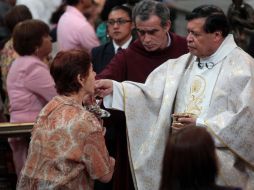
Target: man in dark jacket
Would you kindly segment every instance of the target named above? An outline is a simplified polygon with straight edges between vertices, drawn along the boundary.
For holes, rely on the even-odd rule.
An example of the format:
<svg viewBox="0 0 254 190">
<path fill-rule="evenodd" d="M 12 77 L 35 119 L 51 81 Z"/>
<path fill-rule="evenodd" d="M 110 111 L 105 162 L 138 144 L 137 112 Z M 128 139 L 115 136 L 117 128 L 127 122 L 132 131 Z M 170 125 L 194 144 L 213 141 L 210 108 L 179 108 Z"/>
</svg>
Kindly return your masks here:
<svg viewBox="0 0 254 190">
<path fill-rule="evenodd" d="M 96 73 L 100 73 L 111 60 L 114 56 L 119 50 L 120 49 L 126 49 L 133 40 L 132 35 L 132 24 L 131 9 L 125 6 L 120 5 L 115 7 L 110 11 L 107 22 L 107 26 L 108 34 L 111 39 L 111 41 L 98 47 L 93 48 L 92 51 L 92 61 L 94 70 Z"/>
</svg>

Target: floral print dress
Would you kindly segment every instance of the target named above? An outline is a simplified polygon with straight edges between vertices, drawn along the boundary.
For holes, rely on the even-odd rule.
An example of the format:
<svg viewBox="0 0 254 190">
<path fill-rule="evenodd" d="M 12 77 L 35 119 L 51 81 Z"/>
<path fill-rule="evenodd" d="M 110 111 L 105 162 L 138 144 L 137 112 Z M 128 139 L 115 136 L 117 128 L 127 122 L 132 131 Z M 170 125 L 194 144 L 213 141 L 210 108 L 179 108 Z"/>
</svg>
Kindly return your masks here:
<svg viewBox="0 0 254 190">
<path fill-rule="evenodd" d="M 100 178 L 109 173 L 114 169 L 110 166 L 110 158 L 106 148 L 103 133 L 103 128 L 100 123 L 94 115 L 86 110 L 79 104 L 69 97 L 63 96 L 56 96 L 43 108 L 38 117 L 32 132 L 31 142 L 30 143 L 28 157 L 25 165 L 21 172 L 21 175 L 18 184 L 17 189 L 23 190 L 28 189 L 72 189 L 87 190 L 93 189 L 94 180 Z"/>
</svg>

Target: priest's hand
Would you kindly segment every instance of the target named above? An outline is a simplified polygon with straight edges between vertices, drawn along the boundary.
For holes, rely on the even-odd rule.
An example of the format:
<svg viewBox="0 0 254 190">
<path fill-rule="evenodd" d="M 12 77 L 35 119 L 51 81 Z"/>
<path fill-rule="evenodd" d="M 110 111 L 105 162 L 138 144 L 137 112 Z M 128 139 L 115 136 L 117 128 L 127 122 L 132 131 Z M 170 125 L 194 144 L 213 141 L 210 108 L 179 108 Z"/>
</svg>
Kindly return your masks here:
<svg viewBox="0 0 254 190">
<path fill-rule="evenodd" d="M 172 115 L 173 119 L 173 122 L 171 127 L 172 129 L 172 134 L 174 134 L 178 132 L 183 129 L 183 128 L 192 126 L 196 126 L 196 116 L 193 114 L 180 113 L 176 113 Z"/>
<path fill-rule="evenodd" d="M 196 126 L 196 118 L 194 117 L 180 117 L 179 119 L 178 117 L 178 122 L 182 124 L 184 128 L 185 127 Z"/>
<path fill-rule="evenodd" d="M 177 133 L 183 129 L 187 127 L 194 126 L 196 126 L 196 118 L 194 117 L 189 117 L 191 116 L 185 117 L 187 116 L 181 117 L 178 116 L 177 120 L 175 121 L 173 121 L 171 128 L 171 134 L 173 135 Z"/>
<path fill-rule="evenodd" d="M 108 79 L 103 79 L 95 81 L 95 92 L 96 96 L 102 97 L 102 98 L 112 93 L 113 91 L 113 81 Z"/>
</svg>

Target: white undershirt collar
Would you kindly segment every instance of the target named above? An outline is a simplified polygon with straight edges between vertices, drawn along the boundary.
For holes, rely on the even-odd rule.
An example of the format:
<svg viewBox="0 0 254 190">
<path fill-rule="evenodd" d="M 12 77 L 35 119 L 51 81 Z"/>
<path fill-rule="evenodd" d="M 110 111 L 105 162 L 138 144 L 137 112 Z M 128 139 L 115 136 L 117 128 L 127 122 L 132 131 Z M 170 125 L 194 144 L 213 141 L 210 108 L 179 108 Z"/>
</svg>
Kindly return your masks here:
<svg viewBox="0 0 254 190">
<path fill-rule="evenodd" d="M 132 40 L 132 36 L 128 39 L 129 40 L 125 42 L 121 47 L 123 49 L 127 49 Z M 117 51 L 120 46 L 116 44 L 116 43 L 113 39 L 113 44 L 115 52 L 116 54 L 117 52 Z"/>
</svg>

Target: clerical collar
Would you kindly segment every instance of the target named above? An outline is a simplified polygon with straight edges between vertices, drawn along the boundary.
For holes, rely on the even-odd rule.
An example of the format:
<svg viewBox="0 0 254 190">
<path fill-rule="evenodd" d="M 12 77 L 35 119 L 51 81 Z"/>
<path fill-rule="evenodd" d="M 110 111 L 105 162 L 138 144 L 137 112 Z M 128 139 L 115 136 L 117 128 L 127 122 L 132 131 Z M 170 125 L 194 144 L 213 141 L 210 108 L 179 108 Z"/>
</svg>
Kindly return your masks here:
<svg viewBox="0 0 254 190">
<path fill-rule="evenodd" d="M 113 44 L 115 52 L 116 54 L 119 47 L 121 47 L 123 49 L 127 49 L 132 40 L 132 35 L 129 40 L 125 42 L 122 46 L 117 45 L 115 41 L 113 39 Z"/>
<path fill-rule="evenodd" d="M 205 67 L 208 69 L 212 69 L 216 64 L 212 62 L 201 62 L 199 58 L 197 58 L 196 61 L 199 68 L 199 69 L 203 69 Z"/>
<path fill-rule="evenodd" d="M 206 68 L 211 69 L 219 62 L 227 56 L 233 49 L 237 47 L 237 46 L 234 41 L 233 36 L 232 34 L 229 34 L 224 40 L 220 46 L 216 51 L 216 52 L 211 55 L 211 56 L 203 58 L 196 58 L 197 66 L 201 69 Z"/>
<path fill-rule="evenodd" d="M 167 46 L 168 48 L 171 44 L 171 38 L 168 32 L 167 31 L 168 42 Z"/>
</svg>

